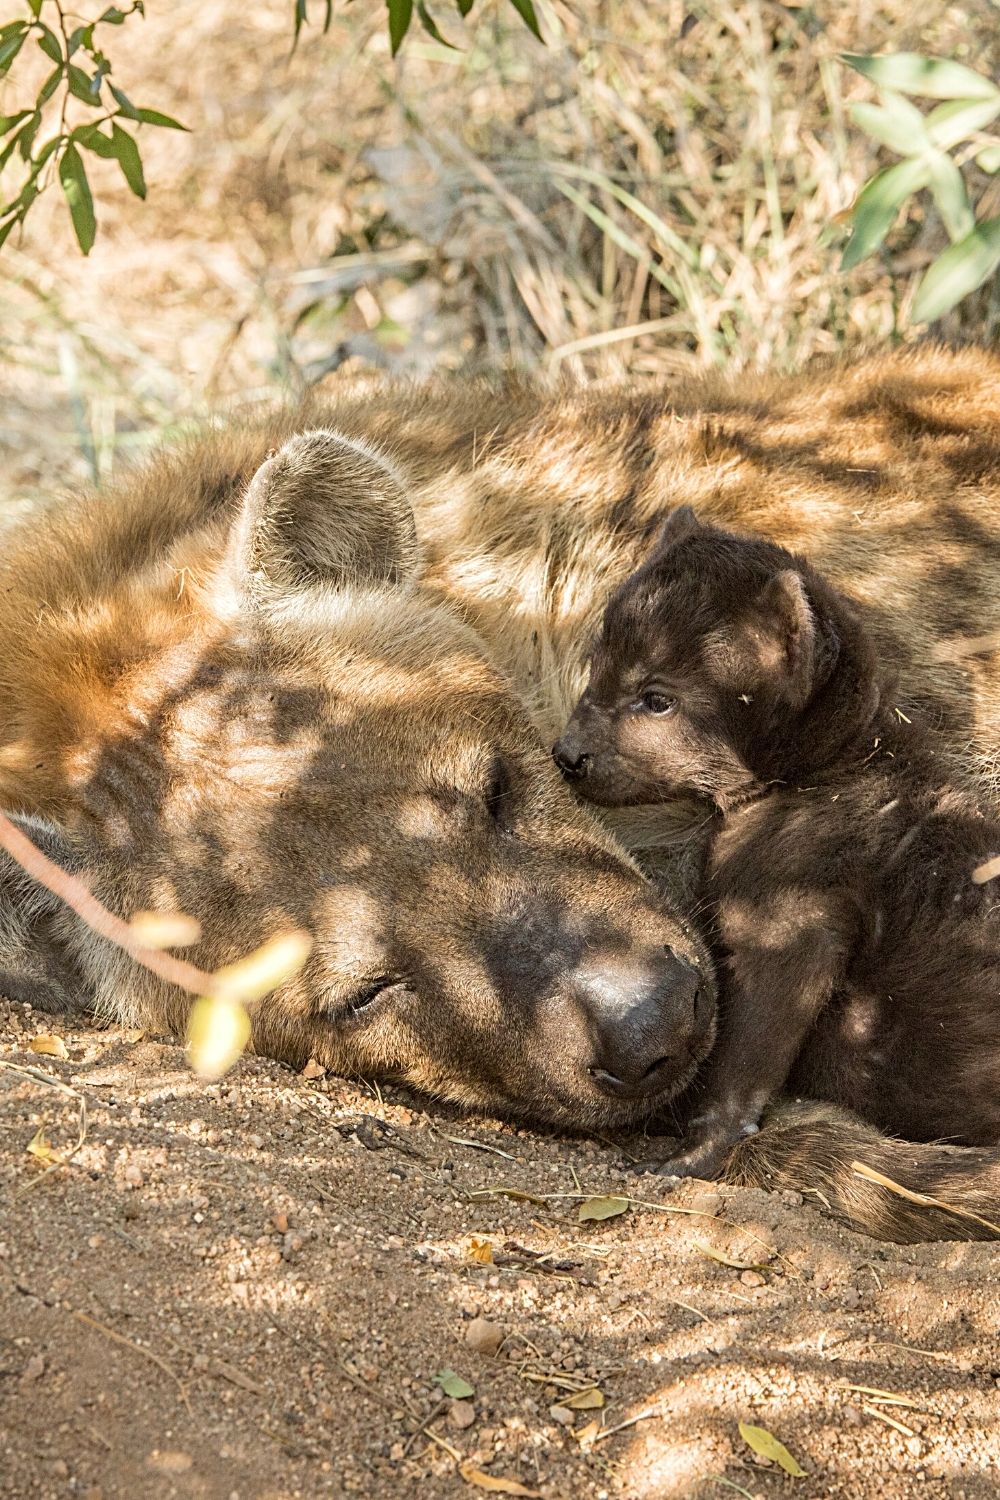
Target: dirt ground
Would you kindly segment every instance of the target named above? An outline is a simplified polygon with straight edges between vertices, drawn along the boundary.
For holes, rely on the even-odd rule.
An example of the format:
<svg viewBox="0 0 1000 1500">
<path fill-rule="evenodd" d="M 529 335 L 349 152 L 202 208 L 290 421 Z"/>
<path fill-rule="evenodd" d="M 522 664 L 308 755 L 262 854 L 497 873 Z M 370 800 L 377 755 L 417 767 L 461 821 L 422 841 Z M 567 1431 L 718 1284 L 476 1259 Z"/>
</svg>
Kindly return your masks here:
<svg viewBox="0 0 1000 1500">
<path fill-rule="evenodd" d="M 143 1496 L 270 1500 L 325 1495 L 448 1497 L 490 1492 L 580 1500 L 799 1495 L 803 1498 L 994 1497 L 1000 1471 L 1000 1313 L 995 1246 L 886 1247 L 840 1228 L 810 1201 L 690 1182 L 678 1189 L 630 1163 L 649 1143 L 572 1140 L 451 1113 L 407 1095 L 328 1078 L 306 1079 L 264 1059 L 246 1059 L 220 1085 L 199 1085 L 175 1039 L 68 1027 L 4 1001 L 0 1029 L 0 1488 L 6 1500 L 77 1495 L 98 1500 Z M 790 1449 L 805 1478 L 760 1463 L 738 1431 L 741 1420 L 766 1429 Z M 628 1197 L 627 1211 L 602 1222 L 578 1222 L 581 1200 L 589 1194 Z M 75 1150 L 70 1167 L 48 1167 L 27 1149 L 40 1128 L 54 1152 Z M 67 1060 L 34 1055 L 30 1037 L 54 1029 L 66 1040 Z M 474 1389 L 461 1401 L 441 1392 L 446 1369 Z"/>
</svg>

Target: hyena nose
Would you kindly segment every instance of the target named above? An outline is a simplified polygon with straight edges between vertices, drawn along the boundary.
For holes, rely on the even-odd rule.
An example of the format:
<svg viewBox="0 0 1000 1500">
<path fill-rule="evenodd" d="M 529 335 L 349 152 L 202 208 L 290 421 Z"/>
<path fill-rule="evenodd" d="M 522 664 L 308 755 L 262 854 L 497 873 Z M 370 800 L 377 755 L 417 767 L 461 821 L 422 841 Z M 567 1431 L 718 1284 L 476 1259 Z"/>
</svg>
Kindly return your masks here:
<svg viewBox="0 0 1000 1500">
<path fill-rule="evenodd" d="M 700 974 L 694 964 L 668 947 L 637 970 L 630 965 L 604 965 L 577 979 L 578 992 L 587 1008 L 592 1048 L 587 1070 L 594 1087 L 607 1096 L 625 1099 L 639 1099 L 669 1092 L 674 1081 L 687 1074 L 703 1027 Z"/>
<path fill-rule="evenodd" d="M 559 770 L 568 780 L 580 779 L 588 775 L 593 756 L 583 751 L 565 735 L 553 748 L 552 755 Z"/>
</svg>

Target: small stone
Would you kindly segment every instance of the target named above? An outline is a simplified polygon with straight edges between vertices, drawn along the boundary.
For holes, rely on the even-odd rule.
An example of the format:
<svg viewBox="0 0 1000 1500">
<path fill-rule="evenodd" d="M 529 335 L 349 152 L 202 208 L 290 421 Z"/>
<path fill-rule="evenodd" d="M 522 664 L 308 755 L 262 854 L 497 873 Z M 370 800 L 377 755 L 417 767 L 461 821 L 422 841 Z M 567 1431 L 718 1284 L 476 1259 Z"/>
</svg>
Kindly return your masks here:
<svg viewBox="0 0 1000 1500">
<path fill-rule="evenodd" d="M 912 1456 L 917 1457 L 921 1455 L 923 1449 L 922 1440 L 918 1436 L 914 1436 L 906 1440 L 905 1446 L 907 1450 Z"/>
<path fill-rule="evenodd" d="M 855 1406 L 847 1406 L 844 1411 L 844 1419 L 846 1424 L 853 1427 L 858 1427 L 862 1425 L 863 1421 L 861 1412 Z"/>
<path fill-rule="evenodd" d="M 283 1234 L 288 1233 L 289 1223 L 287 1214 L 283 1212 L 277 1212 L 271 1216 L 270 1223 L 273 1230 L 278 1233 Z"/>
<path fill-rule="evenodd" d="M 476 1419 L 475 1407 L 472 1401 L 467 1400 L 452 1399 L 449 1404 L 447 1418 L 449 1425 L 459 1430 L 465 1430 L 472 1426 Z"/>
<path fill-rule="evenodd" d="M 803 1205 L 804 1201 L 804 1197 L 802 1193 L 795 1190 L 788 1189 L 781 1191 L 779 1196 L 782 1203 L 790 1207 L 799 1207 Z"/>
<path fill-rule="evenodd" d="M 142 1186 L 144 1180 L 142 1171 L 136 1163 L 130 1163 L 125 1167 L 124 1174 L 124 1180 L 127 1186 L 132 1189 L 137 1189 Z"/>
<path fill-rule="evenodd" d="M 549 1409 L 549 1415 L 552 1421 L 561 1426 L 569 1428 L 574 1425 L 574 1414 L 564 1406 L 553 1404 Z"/>
<path fill-rule="evenodd" d="M 843 1293 L 842 1300 L 845 1307 L 850 1310 L 856 1309 L 861 1305 L 862 1297 L 860 1292 L 856 1287 L 848 1286 Z"/>
<path fill-rule="evenodd" d="M 497 1355 L 505 1336 L 503 1329 L 490 1321 L 481 1317 L 476 1317 L 470 1321 L 465 1330 L 465 1341 L 478 1352 L 492 1357 Z"/>
<path fill-rule="evenodd" d="M 749 1269 L 742 1272 L 739 1279 L 744 1286 L 754 1288 L 758 1288 L 766 1285 L 765 1279 L 759 1272 Z"/>
<path fill-rule="evenodd" d="M 769 1458 L 762 1454 L 756 1452 L 752 1454 L 752 1461 L 758 1466 L 765 1468 L 771 1468 L 774 1462 Z"/>
<path fill-rule="evenodd" d="M 43 1356 L 36 1354 L 29 1358 L 22 1373 L 21 1379 L 23 1383 L 31 1382 L 40 1379 L 45 1372 L 45 1361 Z"/>
<path fill-rule="evenodd" d="M 177 1474 L 184 1473 L 191 1469 L 193 1462 L 192 1457 L 187 1453 L 180 1450 L 162 1450 L 154 1449 L 149 1454 L 146 1461 L 148 1467 L 165 1474 Z"/>
<path fill-rule="evenodd" d="M 326 1068 L 314 1058 L 310 1057 L 301 1071 L 301 1075 L 304 1079 L 311 1080 L 315 1080 L 320 1079 L 326 1076 Z"/>
<path fill-rule="evenodd" d="M 692 1196 L 689 1202 L 689 1206 L 695 1213 L 713 1216 L 719 1215 L 723 1207 L 723 1199 L 721 1194 L 713 1189 L 703 1189 Z"/>
</svg>

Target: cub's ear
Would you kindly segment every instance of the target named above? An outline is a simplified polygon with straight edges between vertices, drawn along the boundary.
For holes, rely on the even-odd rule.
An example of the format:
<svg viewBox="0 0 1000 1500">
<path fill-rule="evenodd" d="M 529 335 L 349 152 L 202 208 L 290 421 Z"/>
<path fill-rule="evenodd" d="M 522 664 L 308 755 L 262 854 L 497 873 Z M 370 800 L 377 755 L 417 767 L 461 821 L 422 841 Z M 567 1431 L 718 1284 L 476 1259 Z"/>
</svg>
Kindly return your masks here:
<svg viewBox="0 0 1000 1500">
<path fill-rule="evenodd" d="M 762 664 L 782 678 L 786 694 L 796 707 L 803 707 L 811 695 L 816 669 L 817 625 L 802 576 L 795 569 L 784 569 L 774 574 L 757 597 L 756 608 L 759 628 Z"/>
<path fill-rule="evenodd" d="M 69 944 L 69 937 L 77 920 L 59 899 L 44 888 L 4 852 L 0 850 L 0 996 L 44 1010 L 62 1012 L 88 1010 L 90 996 Z M 65 869 L 72 870 L 78 860 L 61 830 L 47 820 L 33 816 L 7 815 L 44 854 Z"/>
<path fill-rule="evenodd" d="M 682 504 L 671 512 L 664 523 L 657 538 L 656 551 L 663 551 L 701 529 L 701 524 L 691 506 Z"/>
<path fill-rule="evenodd" d="M 323 583 L 339 586 L 382 587 L 408 583 L 416 574 L 419 560 L 413 510 L 389 462 L 374 449 L 330 430 L 318 429 L 294 437 L 259 467 L 248 485 L 227 551 L 226 569 L 241 595 L 253 597 L 296 590 Z"/>
</svg>

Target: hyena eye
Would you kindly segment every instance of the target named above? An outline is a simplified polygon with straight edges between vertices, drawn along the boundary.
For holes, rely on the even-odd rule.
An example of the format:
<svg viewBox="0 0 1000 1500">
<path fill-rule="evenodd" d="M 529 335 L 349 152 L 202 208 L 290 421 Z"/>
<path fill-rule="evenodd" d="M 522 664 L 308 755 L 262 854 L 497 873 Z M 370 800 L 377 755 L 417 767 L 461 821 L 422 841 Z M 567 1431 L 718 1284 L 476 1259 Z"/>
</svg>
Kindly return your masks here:
<svg viewBox="0 0 1000 1500">
<path fill-rule="evenodd" d="M 671 713 L 677 706 L 676 698 L 656 689 L 649 689 L 642 694 L 637 706 L 647 712 L 658 715 L 665 715 Z"/>
<path fill-rule="evenodd" d="M 396 975 L 382 975 L 363 982 L 343 1003 L 339 1013 L 343 1016 L 353 1017 L 369 1010 L 381 997 L 386 996 L 387 992 L 401 985 L 403 981 Z"/>
</svg>

